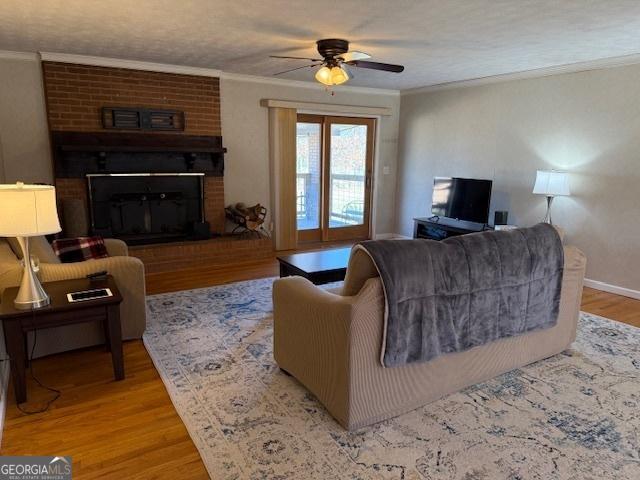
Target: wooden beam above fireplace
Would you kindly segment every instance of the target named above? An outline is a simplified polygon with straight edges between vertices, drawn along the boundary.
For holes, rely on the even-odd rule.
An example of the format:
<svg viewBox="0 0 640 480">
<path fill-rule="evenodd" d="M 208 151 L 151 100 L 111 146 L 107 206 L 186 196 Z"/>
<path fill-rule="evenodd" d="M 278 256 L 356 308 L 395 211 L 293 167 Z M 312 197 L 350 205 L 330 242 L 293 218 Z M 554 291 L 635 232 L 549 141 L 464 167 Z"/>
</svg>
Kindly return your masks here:
<svg viewBox="0 0 640 480">
<path fill-rule="evenodd" d="M 222 136 L 205 136 L 152 133 L 89 132 L 52 131 L 52 145 L 68 150 L 83 151 L 138 151 L 165 151 L 189 153 L 197 151 L 201 152 L 222 153 L 227 151 L 222 146 Z"/>
<path fill-rule="evenodd" d="M 56 178 L 77 178 L 93 173 L 176 172 L 201 172 L 209 176 L 222 176 L 224 168 L 224 154 L 227 150 L 222 146 L 222 136 L 177 135 L 156 133 L 84 132 L 52 131 L 51 140 Z"/>
</svg>

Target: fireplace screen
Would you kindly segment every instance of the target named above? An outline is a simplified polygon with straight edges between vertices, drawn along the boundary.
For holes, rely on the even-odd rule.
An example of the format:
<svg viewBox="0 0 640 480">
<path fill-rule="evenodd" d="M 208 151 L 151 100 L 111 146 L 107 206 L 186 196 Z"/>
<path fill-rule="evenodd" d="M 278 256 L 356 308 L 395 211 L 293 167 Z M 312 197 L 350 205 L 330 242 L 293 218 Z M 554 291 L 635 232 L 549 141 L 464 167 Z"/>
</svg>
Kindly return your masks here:
<svg viewBox="0 0 640 480">
<path fill-rule="evenodd" d="M 91 226 L 94 234 L 103 236 L 120 238 L 131 244 L 139 244 L 172 241 L 190 237 L 196 224 L 204 221 L 203 201 L 204 191 L 204 173 L 182 173 L 180 174 L 103 174 L 87 175 L 90 199 Z"/>
</svg>

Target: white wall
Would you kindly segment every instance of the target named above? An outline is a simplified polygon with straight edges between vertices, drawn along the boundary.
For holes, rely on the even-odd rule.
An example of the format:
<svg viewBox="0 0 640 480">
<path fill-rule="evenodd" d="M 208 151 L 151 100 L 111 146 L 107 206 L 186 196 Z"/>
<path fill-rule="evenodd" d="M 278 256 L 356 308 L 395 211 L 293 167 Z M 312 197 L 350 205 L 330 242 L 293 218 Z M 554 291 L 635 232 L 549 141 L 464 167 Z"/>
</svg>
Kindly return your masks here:
<svg viewBox="0 0 640 480">
<path fill-rule="evenodd" d="M 0 182 L 13 182 L 18 181 L 52 183 L 52 171 L 42 76 L 40 61 L 33 55 L 23 54 L 9 55 L 0 53 L 0 163 Z"/>
<path fill-rule="evenodd" d="M 571 172 L 572 197 L 555 199 L 553 214 L 554 222 L 566 229 L 568 242 L 581 248 L 588 257 L 587 278 L 640 291 L 640 81 L 640 65 L 623 67 L 478 86 L 403 95 L 401 103 L 397 205 L 399 234 L 411 235 L 413 217 L 429 215 L 433 176 L 454 176 L 488 178 L 494 181 L 493 209 L 508 210 L 510 223 L 531 225 L 544 218 L 545 200 L 531 193 L 537 169 L 556 168 Z"/>
<path fill-rule="evenodd" d="M 223 78 L 221 80 L 221 107 L 223 140 L 228 152 L 225 156 L 225 203 L 244 202 L 248 204 L 261 203 L 271 211 L 270 204 L 269 140 L 268 131 L 268 109 L 260 105 L 261 99 L 270 99 L 363 106 L 390 107 L 394 115 L 382 117 L 379 123 L 380 144 L 374 178 L 374 197 L 376 201 L 374 212 L 375 233 L 393 233 L 395 225 L 395 200 L 397 149 L 400 98 L 398 94 L 386 94 L 353 92 L 337 87 L 333 96 L 320 87 L 313 85 L 302 87 L 252 80 Z M 383 166 L 389 166 L 389 174 L 383 175 Z"/>
<path fill-rule="evenodd" d="M 0 183 L 20 181 L 52 183 L 52 173 L 45 104 L 40 64 L 35 55 L 21 54 L 9 54 L 0 52 Z M 9 361 L 1 361 L 0 366 L 0 440 L 1 442 L 8 396 L 6 392 L 9 375 Z M 0 325 L 0 358 L 5 359 L 6 355 L 3 332 Z"/>
</svg>

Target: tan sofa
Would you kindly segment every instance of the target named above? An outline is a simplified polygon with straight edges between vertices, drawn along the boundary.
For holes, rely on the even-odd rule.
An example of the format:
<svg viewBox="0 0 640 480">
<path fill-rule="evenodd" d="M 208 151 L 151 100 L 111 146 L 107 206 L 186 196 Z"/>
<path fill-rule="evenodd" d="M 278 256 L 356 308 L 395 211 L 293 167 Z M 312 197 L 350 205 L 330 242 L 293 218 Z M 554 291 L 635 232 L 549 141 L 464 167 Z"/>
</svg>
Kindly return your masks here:
<svg viewBox="0 0 640 480">
<path fill-rule="evenodd" d="M 464 352 L 445 355 L 428 362 L 390 368 L 384 368 L 380 362 L 385 304 L 381 281 L 369 256 L 356 245 L 351 256 L 343 289 L 331 292 L 317 287 L 302 277 L 289 277 L 276 280 L 273 291 L 274 317 L 274 357 L 279 366 L 297 379 L 312 392 L 343 427 L 352 430 L 396 416 L 424 405 L 463 388 L 486 380 L 508 371 L 562 352 L 574 341 L 579 313 L 586 259 L 576 247 L 565 247 L 565 266 L 558 323 L 555 327 L 493 342 Z"/>
<path fill-rule="evenodd" d="M 114 277 L 123 298 L 120 310 L 123 339 L 141 338 L 146 326 L 146 313 L 144 267 L 139 259 L 128 256 L 128 248 L 124 242 L 114 239 L 105 239 L 105 244 L 110 257 L 106 258 L 73 263 L 61 263 L 50 246 L 43 237 L 35 237 L 30 240 L 32 254 L 37 256 L 41 262 L 38 276 L 42 282 L 46 282 L 84 277 L 88 274 L 106 270 Z M 34 357 L 38 357 L 59 352 L 96 345 L 104 342 L 102 326 L 96 323 L 85 323 L 38 331 L 37 341 Z M 15 239 L 0 238 L 0 294 L 8 287 L 19 285 L 22 273 L 22 268 L 20 259 L 21 253 Z"/>
</svg>

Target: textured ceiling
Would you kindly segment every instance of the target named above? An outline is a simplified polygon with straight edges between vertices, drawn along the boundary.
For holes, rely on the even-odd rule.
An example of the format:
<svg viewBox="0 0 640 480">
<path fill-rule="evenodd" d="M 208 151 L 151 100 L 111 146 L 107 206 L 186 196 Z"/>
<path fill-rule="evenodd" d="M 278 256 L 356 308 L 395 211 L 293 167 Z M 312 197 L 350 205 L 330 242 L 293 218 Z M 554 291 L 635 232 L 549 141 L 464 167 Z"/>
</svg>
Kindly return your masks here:
<svg viewBox="0 0 640 480">
<path fill-rule="evenodd" d="M 640 49 L 640 1 L 635 0 L 325 0 L 217 1 L 202 0 L 0 0 L 0 50 L 61 52 L 213 68 L 229 72 L 266 76 L 302 64 L 294 60 L 269 59 L 268 54 L 316 56 L 314 41 L 320 38 L 337 37 L 351 40 L 352 48 L 370 53 L 376 61 L 405 64 L 405 73 L 396 74 L 357 69 L 352 85 L 403 89 L 639 53 Z M 313 71 L 306 69 L 286 74 L 283 78 L 313 81 Z"/>
</svg>

